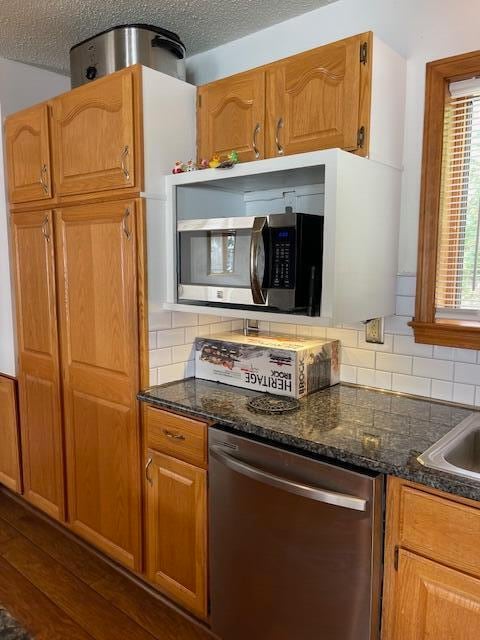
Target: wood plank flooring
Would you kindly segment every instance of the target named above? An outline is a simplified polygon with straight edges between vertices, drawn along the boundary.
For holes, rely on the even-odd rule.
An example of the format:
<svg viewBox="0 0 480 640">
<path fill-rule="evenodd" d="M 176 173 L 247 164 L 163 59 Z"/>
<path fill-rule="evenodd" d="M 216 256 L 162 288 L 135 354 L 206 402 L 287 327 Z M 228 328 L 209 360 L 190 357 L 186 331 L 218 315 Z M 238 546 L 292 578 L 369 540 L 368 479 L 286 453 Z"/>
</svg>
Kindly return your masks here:
<svg viewBox="0 0 480 640">
<path fill-rule="evenodd" d="M 38 640 L 212 640 L 213 636 L 206 630 L 150 594 L 69 536 L 10 497 L 8 493 L 0 489 L 0 603 Z"/>
</svg>

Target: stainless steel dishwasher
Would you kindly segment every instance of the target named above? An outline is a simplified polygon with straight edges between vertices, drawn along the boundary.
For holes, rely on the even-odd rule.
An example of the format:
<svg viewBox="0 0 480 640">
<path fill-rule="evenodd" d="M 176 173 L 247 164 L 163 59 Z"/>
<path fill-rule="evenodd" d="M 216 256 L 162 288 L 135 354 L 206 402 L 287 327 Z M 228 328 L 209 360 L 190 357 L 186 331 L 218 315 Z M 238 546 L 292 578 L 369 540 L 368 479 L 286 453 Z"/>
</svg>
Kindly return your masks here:
<svg viewBox="0 0 480 640">
<path fill-rule="evenodd" d="M 381 475 L 340 467 L 216 429 L 209 429 L 209 460 L 211 621 L 213 631 L 223 640 L 371 640 L 379 637 L 383 504 L 383 480 Z"/>
</svg>

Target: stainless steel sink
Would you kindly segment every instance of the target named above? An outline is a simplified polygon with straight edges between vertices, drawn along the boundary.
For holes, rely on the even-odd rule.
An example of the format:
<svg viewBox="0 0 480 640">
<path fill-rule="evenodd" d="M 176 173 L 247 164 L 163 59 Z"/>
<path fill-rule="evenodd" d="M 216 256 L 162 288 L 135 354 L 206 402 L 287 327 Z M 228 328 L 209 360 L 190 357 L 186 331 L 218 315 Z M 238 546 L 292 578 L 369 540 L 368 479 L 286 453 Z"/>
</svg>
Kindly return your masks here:
<svg viewBox="0 0 480 640">
<path fill-rule="evenodd" d="M 417 458 L 419 462 L 427 467 L 480 480 L 480 414 L 474 414 L 463 421 Z"/>
</svg>

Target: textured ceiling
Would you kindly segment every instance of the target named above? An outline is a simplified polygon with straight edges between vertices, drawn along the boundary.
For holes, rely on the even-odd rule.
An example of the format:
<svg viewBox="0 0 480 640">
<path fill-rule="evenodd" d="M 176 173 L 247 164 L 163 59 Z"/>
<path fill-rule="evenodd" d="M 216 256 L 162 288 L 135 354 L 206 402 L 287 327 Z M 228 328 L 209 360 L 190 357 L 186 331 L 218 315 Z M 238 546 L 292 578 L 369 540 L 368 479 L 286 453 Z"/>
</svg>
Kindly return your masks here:
<svg viewBox="0 0 480 640">
<path fill-rule="evenodd" d="M 0 0 L 0 57 L 21 61 L 68 73 L 70 47 L 86 38 L 112 26 L 133 22 L 154 24 L 177 32 L 187 47 L 187 56 L 203 51 L 330 3 L 336 0 L 110 0 Z"/>
</svg>

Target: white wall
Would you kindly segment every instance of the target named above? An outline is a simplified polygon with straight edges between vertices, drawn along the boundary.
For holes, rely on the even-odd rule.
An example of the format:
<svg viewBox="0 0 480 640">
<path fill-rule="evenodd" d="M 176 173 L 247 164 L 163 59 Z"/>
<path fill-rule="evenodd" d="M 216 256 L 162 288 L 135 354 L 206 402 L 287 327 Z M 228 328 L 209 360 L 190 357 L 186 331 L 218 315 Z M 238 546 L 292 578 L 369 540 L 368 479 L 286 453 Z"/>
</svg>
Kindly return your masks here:
<svg viewBox="0 0 480 640">
<path fill-rule="evenodd" d="M 402 209 L 399 245 L 399 273 L 412 273 L 416 272 L 418 215 L 423 117 L 425 62 L 439 58 L 480 49 L 479 25 L 480 21 L 480 0 L 341 0 L 335 3 L 190 58 L 188 62 L 189 81 L 200 84 L 282 58 L 347 36 L 371 30 L 387 44 L 407 59 L 407 87 L 404 162 L 405 169 L 402 192 Z"/>
<path fill-rule="evenodd" d="M 0 58 L 0 121 L 2 125 L 0 129 L 0 151 L 3 147 L 3 119 L 9 114 L 59 94 L 71 88 L 69 78 L 33 67 Z M 5 183 L 4 162 L 3 154 L 0 152 L 0 373 L 15 376 L 16 372 L 16 365 L 12 297 L 9 256 L 7 204 Z"/>
</svg>

